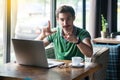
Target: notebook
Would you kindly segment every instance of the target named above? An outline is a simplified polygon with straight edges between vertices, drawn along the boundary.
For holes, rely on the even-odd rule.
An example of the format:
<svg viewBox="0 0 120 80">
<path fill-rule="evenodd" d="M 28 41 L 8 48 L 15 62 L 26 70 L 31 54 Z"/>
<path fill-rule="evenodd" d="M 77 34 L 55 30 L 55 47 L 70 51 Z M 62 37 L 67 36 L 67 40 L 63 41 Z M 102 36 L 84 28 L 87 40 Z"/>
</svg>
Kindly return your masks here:
<svg viewBox="0 0 120 80">
<path fill-rule="evenodd" d="M 31 40 L 16 39 L 12 39 L 13 46 L 17 62 L 18 63 L 22 65 L 32 66 L 36 66 L 45 68 L 49 68 L 64 64 L 64 62 L 54 61 L 56 60 L 47 59 L 46 52 L 45 54 L 45 49 L 43 41 Z"/>
</svg>

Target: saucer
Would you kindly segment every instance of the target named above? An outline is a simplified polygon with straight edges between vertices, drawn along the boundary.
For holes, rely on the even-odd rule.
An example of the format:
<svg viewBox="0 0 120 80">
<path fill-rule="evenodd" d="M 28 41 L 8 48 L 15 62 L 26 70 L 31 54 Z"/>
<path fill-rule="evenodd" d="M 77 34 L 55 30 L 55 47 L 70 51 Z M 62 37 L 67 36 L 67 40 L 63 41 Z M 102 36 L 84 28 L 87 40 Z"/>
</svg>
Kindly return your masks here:
<svg viewBox="0 0 120 80">
<path fill-rule="evenodd" d="M 69 63 L 69 66 L 75 67 L 77 67 L 75 68 L 84 67 L 84 63 L 81 63 L 77 65 L 72 65 L 72 63 Z"/>
</svg>

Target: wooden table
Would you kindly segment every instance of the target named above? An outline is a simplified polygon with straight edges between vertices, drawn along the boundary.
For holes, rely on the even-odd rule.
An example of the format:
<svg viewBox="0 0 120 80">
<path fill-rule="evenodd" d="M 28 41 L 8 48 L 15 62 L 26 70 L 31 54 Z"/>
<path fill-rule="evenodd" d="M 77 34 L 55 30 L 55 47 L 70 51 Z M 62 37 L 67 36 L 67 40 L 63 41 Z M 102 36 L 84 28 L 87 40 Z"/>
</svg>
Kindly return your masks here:
<svg viewBox="0 0 120 80">
<path fill-rule="evenodd" d="M 27 77 L 32 79 L 33 80 L 80 80 L 86 77 L 91 75 L 102 68 L 102 65 L 94 63 L 90 63 L 89 65 L 82 67 L 84 68 L 79 68 L 65 67 L 59 68 L 61 67 L 56 67 L 48 69 L 38 67 L 24 66 L 20 65 L 16 63 L 6 63 L 8 64 L 4 64 L 0 66 L 0 80 L 23 80 L 24 78 L 28 78 Z M 71 61 L 63 61 L 68 64 Z"/>
<path fill-rule="evenodd" d="M 97 38 L 93 39 L 93 42 L 96 43 L 103 43 L 116 44 L 120 44 L 120 38 Z"/>
</svg>

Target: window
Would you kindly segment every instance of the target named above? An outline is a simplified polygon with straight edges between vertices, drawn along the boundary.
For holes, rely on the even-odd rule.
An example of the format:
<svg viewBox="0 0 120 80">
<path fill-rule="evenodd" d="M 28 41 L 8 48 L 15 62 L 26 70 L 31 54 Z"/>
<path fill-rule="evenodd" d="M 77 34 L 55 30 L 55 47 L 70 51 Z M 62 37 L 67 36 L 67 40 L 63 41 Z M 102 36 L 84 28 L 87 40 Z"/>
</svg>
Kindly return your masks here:
<svg viewBox="0 0 120 80">
<path fill-rule="evenodd" d="M 17 5 L 18 3 L 17 10 L 17 19 L 15 31 L 15 37 L 17 38 L 30 39 L 34 39 L 38 35 L 36 31 L 40 29 L 38 28 L 40 28 L 46 25 L 48 20 L 50 20 L 50 0 L 18 0 Z"/>
<path fill-rule="evenodd" d="M 83 10 L 82 5 L 82 1 L 84 0 L 57 0 L 57 9 L 60 5 L 65 4 L 72 6 L 74 8 L 76 15 L 75 14 L 76 17 L 75 22 L 75 26 L 77 26 L 83 28 L 82 24 L 83 26 L 82 22 L 83 24 L 82 19 L 82 8 Z"/>
<path fill-rule="evenodd" d="M 4 63 L 3 62 L 3 59 L 4 47 L 3 37 L 4 33 L 3 35 L 4 30 L 3 32 L 4 20 L 4 15 L 5 17 L 4 13 L 5 3 L 4 5 L 4 0 L 0 0 L 0 64 Z"/>
<path fill-rule="evenodd" d="M 52 0 L 12 0 L 12 22 L 11 26 L 12 24 L 12 30 L 14 30 L 10 32 L 12 32 L 12 38 L 16 37 L 14 38 L 25 39 L 34 39 L 38 36 L 40 32 L 40 28 L 45 27 L 43 26 L 47 25 L 48 20 L 50 20 L 50 1 Z M 14 61 L 15 57 L 14 54 L 12 54 L 13 53 L 14 53 L 12 48 L 11 53 L 11 59 L 13 59 L 10 61 Z"/>
<path fill-rule="evenodd" d="M 87 27 L 89 23 L 88 24 L 89 20 L 89 16 L 90 4 L 90 0 L 58 0 L 57 3 L 57 7 L 58 7 L 62 4 L 67 4 L 73 7 L 75 11 L 76 15 L 75 14 L 76 18 L 74 24 L 78 27 L 82 28 Z M 83 14 L 83 1 L 86 2 L 85 5 L 85 9 L 86 13 L 85 11 L 86 14 Z M 84 21 L 83 23 L 83 18 L 85 18 L 86 22 L 85 20 L 86 23 L 84 24 L 83 25 Z M 85 17 L 83 17 L 84 15 Z M 85 25 L 87 26 L 84 26 Z"/>
<path fill-rule="evenodd" d="M 12 12 L 11 16 L 12 22 L 11 20 L 12 24 L 11 22 L 12 29 L 11 34 L 12 38 L 16 38 L 25 39 L 34 39 L 39 35 L 40 31 L 40 29 L 46 25 L 47 25 L 47 21 L 52 19 L 50 19 L 51 13 L 51 8 L 50 10 L 51 4 L 51 2 L 49 2 L 53 0 L 12 0 L 11 0 L 12 5 L 11 6 L 13 7 L 11 7 Z M 83 28 L 83 0 L 57 0 L 56 2 L 57 6 L 56 7 L 60 6 L 62 4 L 67 4 L 72 5 L 76 12 L 76 18 L 75 22 L 76 26 Z M 11 58 L 12 60 L 10 61 L 14 61 L 15 60 L 15 56 L 12 48 L 11 51 Z M 87 10 L 89 13 L 89 0 L 87 0 L 86 12 Z M 53 5 L 52 7 L 54 7 Z"/>
<path fill-rule="evenodd" d="M 117 31 L 120 32 L 120 0 L 118 0 L 117 5 L 118 6 L 117 9 Z"/>
</svg>

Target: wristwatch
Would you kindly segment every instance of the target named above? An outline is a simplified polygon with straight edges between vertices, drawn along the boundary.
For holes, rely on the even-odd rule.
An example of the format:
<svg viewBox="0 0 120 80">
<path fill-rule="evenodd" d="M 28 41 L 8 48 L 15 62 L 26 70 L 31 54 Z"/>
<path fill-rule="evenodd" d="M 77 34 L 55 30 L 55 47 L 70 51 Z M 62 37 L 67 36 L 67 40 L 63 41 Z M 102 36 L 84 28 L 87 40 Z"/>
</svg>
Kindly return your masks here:
<svg viewBox="0 0 120 80">
<path fill-rule="evenodd" d="M 79 37 L 78 40 L 75 44 L 79 44 L 81 41 Z"/>
</svg>

